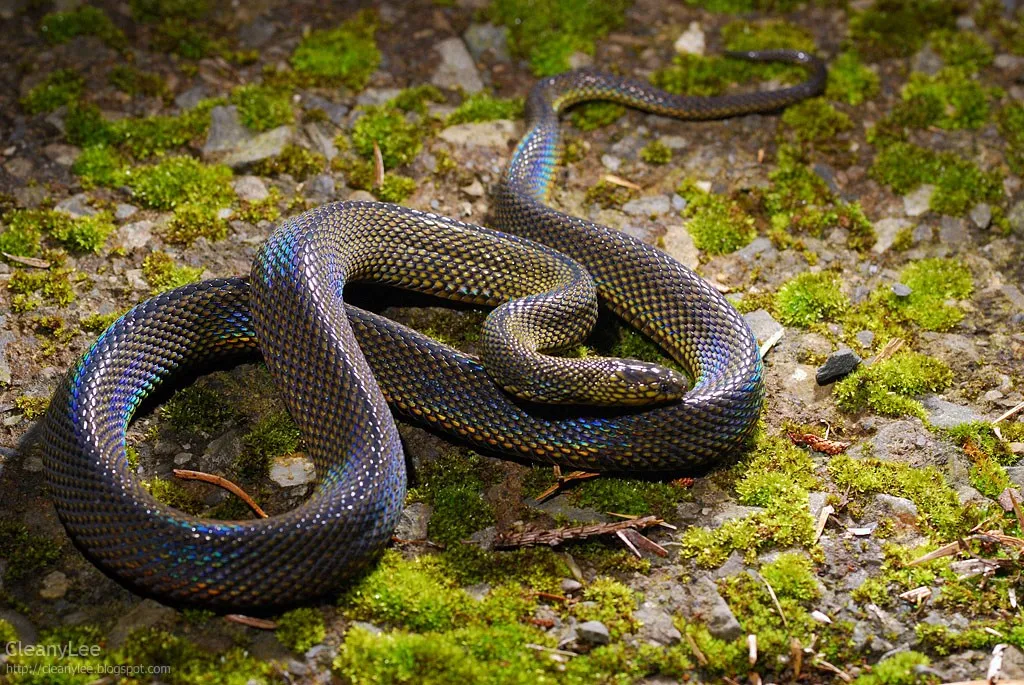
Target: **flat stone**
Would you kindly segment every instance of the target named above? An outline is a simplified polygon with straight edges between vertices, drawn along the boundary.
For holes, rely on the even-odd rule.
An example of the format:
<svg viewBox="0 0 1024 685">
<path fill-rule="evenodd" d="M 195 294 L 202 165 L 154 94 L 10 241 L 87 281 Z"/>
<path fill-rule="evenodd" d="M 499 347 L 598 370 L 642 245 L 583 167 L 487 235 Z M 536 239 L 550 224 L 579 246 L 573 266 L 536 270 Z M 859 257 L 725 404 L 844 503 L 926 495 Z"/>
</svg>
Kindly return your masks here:
<svg viewBox="0 0 1024 685">
<path fill-rule="evenodd" d="M 920 216 L 929 211 L 930 201 L 935 190 L 935 186 L 930 184 L 925 184 L 903 197 L 905 215 L 913 217 Z"/>
<path fill-rule="evenodd" d="M 497 62 L 510 62 L 511 58 L 507 43 L 508 28 L 489 24 L 474 23 L 469 26 L 463 35 L 466 46 L 475 60 L 480 60 L 483 55 L 489 52 Z"/>
<path fill-rule="evenodd" d="M 946 401 L 935 395 L 930 395 L 922 398 L 921 402 L 925 409 L 930 423 L 939 428 L 950 428 L 965 423 L 986 420 L 982 416 L 972 409 Z"/>
<path fill-rule="evenodd" d="M 1007 284 L 1000 287 L 1000 291 L 1018 310 L 1024 310 L 1024 293 L 1015 285 L 1011 284 Z"/>
<path fill-rule="evenodd" d="M 461 188 L 461 191 L 472 197 L 483 197 L 486 191 L 479 179 L 474 179 L 470 184 Z"/>
<path fill-rule="evenodd" d="M 876 241 L 872 248 L 872 252 L 876 254 L 881 254 L 890 249 L 893 244 L 898 233 L 912 224 L 908 221 L 902 218 L 890 217 L 878 221 L 874 223 L 874 227 L 876 236 Z"/>
<path fill-rule="evenodd" d="M 215 160 L 237 170 L 253 163 L 279 155 L 287 144 L 293 140 L 294 132 L 290 126 L 282 126 L 262 133 L 240 144 L 234 148 L 214 156 Z"/>
<path fill-rule="evenodd" d="M 274 460 L 270 470 L 270 479 L 282 487 L 295 487 L 305 485 L 315 481 L 315 468 L 313 462 L 306 456 L 302 454 L 280 456 Z"/>
<path fill-rule="evenodd" d="M 849 348 L 844 347 L 830 354 L 823 365 L 817 369 L 815 378 L 818 385 L 826 385 L 834 382 L 853 372 L 862 362 L 861 358 Z"/>
<path fill-rule="evenodd" d="M 939 71 L 943 66 L 943 60 L 930 46 L 926 46 L 912 57 L 911 64 L 914 71 L 922 72 L 929 75 L 933 75 Z"/>
<path fill-rule="evenodd" d="M 866 348 L 870 348 L 874 341 L 875 337 L 875 333 L 870 330 L 863 330 L 856 333 L 854 337 L 860 345 Z"/>
<path fill-rule="evenodd" d="M 334 136 L 332 131 L 330 131 L 330 125 L 320 122 L 312 122 L 307 124 L 303 128 L 303 132 L 308 142 L 308 146 L 312 151 L 323 155 L 329 161 L 333 160 L 338 154 L 338 150 L 334 143 Z"/>
<path fill-rule="evenodd" d="M 139 629 L 152 627 L 158 624 L 173 620 L 177 613 L 175 609 L 161 604 L 151 599 L 145 599 L 124 614 L 120 616 L 108 635 L 108 643 L 110 647 L 115 649 L 123 645 L 129 634 Z"/>
<path fill-rule="evenodd" d="M 334 178 L 330 174 L 322 173 L 315 176 L 306 182 L 304 189 L 306 196 L 326 200 L 334 196 L 336 189 Z"/>
<path fill-rule="evenodd" d="M 239 27 L 237 34 L 240 45 L 244 48 L 249 49 L 258 48 L 264 45 L 273 37 L 277 30 L 276 25 L 265 17 L 259 16 Z"/>
<path fill-rule="evenodd" d="M 591 620 L 579 624 L 576 628 L 577 635 L 582 640 L 591 644 L 598 645 L 608 644 L 611 639 L 608 629 L 601 621 Z"/>
<path fill-rule="evenodd" d="M 520 128 L 515 122 L 508 120 L 495 120 L 495 121 L 460 124 L 443 129 L 438 136 L 442 139 L 454 145 L 473 147 L 480 147 L 507 150 L 511 141 L 517 139 L 520 134 Z"/>
<path fill-rule="evenodd" d="M 906 498 L 881 493 L 874 496 L 874 505 L 881 511 L 888 515 L 908 519 L 913 522 L 918 516 L 918 508 L 914 502 Z"/>
<path fill-rule="evenodd" d="M 460 89 L 468 93 L 476 93 L 482 91 L 484 86 L 472 56 L 461 38 L 454 37 L 442 41 L 435 46 L 435 50 L 441 55 L 441 61 L 431 78 L 431 83 L 442 88 Z"/>
<path fill-rule="evenodd" d="M 704 32 L 698 22 L 691 22 L 688 27 L 676 40 L 673 45 L 675 51 L 679 54 L 703 55 L 705 52 L 706 42 Z"/>
<path fill-rule="evenodd" d="M 81 153 L 81 149 L 75 146 L 57 143 L 46 145 L 43 149 L 43 153 L 54 162 L 62 166 L 71 166 L 76 160 Z"/>
<path fill-rule="evenodd" d="M 670 212 L 670 201 L 668 197 L 663 195 L 656 196 L 644 197 L 631 200 L 623 205 L 622 209 L 627 215 L 634 216 L 654 217 Z"/>
<path fill-rule="evenodd" d="M 423 540 L 427 538 L 429 520 L 432 514 L 432 507 L 424 503 L 411 503 L 404 508 L 394 534 L 396 537 L 406 540 Z"/>
<path fill-rule="evenodd" d="M 634 613 L 634 617 L 641 625 L 638 633 L 639 637 L 653 643 L 665 646 L 669 646 L 679 643 L 682 638 L 680 631 L 674 626 L 672 616 L 663 609 L 649 602 L 644 602 Z"/>
<path fill-rule="evenodd" d="M 70 584 L 66 575 L 60 571 L 53 571 L 42 578 L 42 586 L 39 592 L 39 596 L 44 599 L 53 600 L 61 598 L 65 596 L 69 588 Z"/>
<path fill-rule="evenodd" d="M 138 212 L 138 208 L 133 205 L 125 203 L 118 203 L 115 207 L 114 217 L 118 220 L 124 220 L 133 216 Z"/>
<path fill-rule="evenodd" d="M 83 193 L 78 193 L 59 202 L 53 209 L 77 218 L 92 216 L 99 212 L 95 209 L 88 204 L 89 198 L 87 194 Z"/>
<path fill-rule="evenodd" d="M 201 101 L 209 96 L 209 90 L 205 83 L 200 83 L 177 95 L 174 100 L 175 105 L 182 110 L 194 109 Z"/>
<path fill-rule="evenodd" d="M 269 196 L 269 192 L 265 184 L 262 179 L 256 176 L 246 175 L 237 177 L 234 181 L 232 185 L 236 194 L 241 201 L 254 202 L 262 200 Z"/>
<path fill-rule="evenodd" d="M 7 347 L 14 339 L 13 335 L 5 331 L 0 331 L 0 385 L 8 386 L 11 384 L 12 374 L 7 354 Z"/>
<path fill-rule="evenodd" d="M 15 188 L 12 192 L 15 199 L 15 203 L 18 208 L 26 208 L 30 209 L 38 207 L 48 196 L 48 192 L 45 186 L 41 185 L 35 185 L 31 186 L 24 186 Z"/>
<path fill-rule="evenodd" d="M 912 289 L 908 286 L 902 283 L 895 283 L 890 286 L 891 291 L 898 297 L 903 298 L 908 296 L 912 293 Z"/>
<path fill-rule="evenodd" d="M 783 326 L 772 317 L 770 313 L 763 309 L 759 309 L 748 313 L 742 316 L 753 333 L 759 344 L 762 344 L 784 330 Z"/>
<path fill-rule="evenodd" d="M 751 261 L 759 255 L 771 253 L 774 249 L 770 239 L 763 237 L 758 237 L 742 248 L 736 251 L 736 256 L 746 261 Z"/>
<path fill-rule="evenodd" d="M 122 247 L 129 251 L 144 248 L 149 244 L 153 237 L 154 222 L 150 220 L 142 220 L 137 222 L 126 224 L 122 226 L 118 229 L 118 235 Z"/>
<path fill-rule="evenodd" d="M 744 634 L 743 629 L 728 605 L 719 593 L 716 584 L 710 578 L 702 577 L 687 586 L 691 601 L 682 610 L 690 612 L 690 616 L 700 618 L 714 637 L 725 640 L 732 640 L 738 638 Z"/>
<path fill-rule="evenodd" d="M 979 229 L 987 229 L 991 223 L 992 215 L 991 207 L 986 203 L 979 203 L 972 208 L 969 214 L 970 218 Z"/>
<path fill-rule="evenodd" d="M 332 123 L 336 126 L 341 126 L 344 122 L 345 117 L 349 111 L 349 107 L 332 101 L 313 93 L 303 93 L 301 97 L 301 105 L 305 111 L 318 109 L 324 112 Z"/>
<path fill-rule="evenodd" d="M 560 586 L 563 593 L 569 595 L 580 591 L 583 587 L 579 581 L 570 578 L 566 578 L 561 580 Z"/>
<path fill-rule="evenodd" d="M 684 226 L 676 224 L 667 227 L 666 232 L 662 240 L 664 251 L 683 265 L 695 270 L 699 264 L 700 253 L 695 244 L 691 235 Z"/>
<path fill-rule="evenodd" d="M 350 193 L 347 199 L 354 202 L 373 202 L 377 200 L 372 194 L 364 190 L 356 190 Z"/>
<path fill-rule="evenodd" d="M 211 122 L 202 151 L 204 158 L 233 150 L 250 139 L 253 135 L 241 124 L 236 106 L 215 106 L 210 112 Z"/>
<path fill-rule="evenodd" d="M 956 217 L 943 216 L 940 222 L 940 240 L 943 244 L 954 245 L 958 245 L 970 241 L 971 237 L 967 227 L 967 223 L 964 219 Z"/>
</svg>

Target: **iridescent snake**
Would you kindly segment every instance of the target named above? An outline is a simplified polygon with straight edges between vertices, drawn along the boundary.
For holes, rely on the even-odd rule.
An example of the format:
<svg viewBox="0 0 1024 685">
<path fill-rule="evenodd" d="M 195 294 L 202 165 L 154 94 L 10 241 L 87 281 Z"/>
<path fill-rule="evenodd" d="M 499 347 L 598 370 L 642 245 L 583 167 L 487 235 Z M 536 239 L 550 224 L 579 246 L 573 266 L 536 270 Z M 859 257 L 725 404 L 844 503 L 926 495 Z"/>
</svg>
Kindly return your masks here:
<svg viewBox="0 0 1024 685">
<path fill-rule="evenodd" d="M 46 478 L 59 516 L 77 547 L 100 568 L 136 592 L 168 602 L 223 610 L 268 609 L 307 601 L 336 590 L 375 559 L 397 524 L 406 491 L 406 466 L 391 408 L 402 416 L 493 453 L 591 470 L 626 472 L 676 471 L 708 463 L 739 447 L 755 425 L 763 399 L 762 367 L 755 340 L 741 316 L 714 288 L 663 252 L 617 231 L 550 209 L 545 203 L 560 152 L 559 112 L 582 101 L 607 100 L 682 119 L 707 119 L 778 109 L 822 91 L 826 73 L 821 61 L 798 51 L 740 53 L 747 60 L 796 62 L 812 70 L 807 82 L 777 90 L 706 98 L 669 95 L 645 83 L 591 71 L 572 72 L 541 80 L 527 100 L 527 129 L 496 192 L 492 222 L 506 234 L 390 204 L 363 202 L 332 203 L 283 221 L 261 248 L 249 278 L 214 279 L 179 288 L 138 304 L 108 328 L 68 374 L 53 397 L 44 430 Z M 134 475 L 126 455 L 126 428 L 141 401 L 168 378 L 204 363 L 261 351 L 316 465 L 318 483 L 308 501 L 281 515 L 248 521 L 198 519 L 156 501 Z M 461 301 L 496 306 L 485 321 L 479 359 L 446 347 L 406 327 L 342 302 L 344 283 L 366 279 Z M 597 318 L 595 291 L 609 309 L 654 340 L 692 375 L 692 388 L 681 374 L 652 364 L 603 358 L 559 359 L 542 353 L 581 341 Z M 590 404 L 645 405 L 616 411 L 588 408 Z M 539 403 L 566 405 L 554 413 Z"/>
</svg>

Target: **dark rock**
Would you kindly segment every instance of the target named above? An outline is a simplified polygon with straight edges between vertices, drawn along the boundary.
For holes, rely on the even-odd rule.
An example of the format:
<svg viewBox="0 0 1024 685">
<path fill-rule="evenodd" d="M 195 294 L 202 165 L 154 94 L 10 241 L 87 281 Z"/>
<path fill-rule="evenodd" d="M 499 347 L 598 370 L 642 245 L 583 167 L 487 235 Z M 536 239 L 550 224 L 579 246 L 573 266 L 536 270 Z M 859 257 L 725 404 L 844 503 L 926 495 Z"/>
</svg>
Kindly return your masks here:
<svg viewBox="0 0 1024 685">
<path fill-rule="evenodd" d="M 941 428 L 950 428 L 960 424 L 985 420 L 982 416 L 972 409 L 946 401 L 934 395 L 924 397 L 921 401 L 928 415 L 929 421 L 934 425 Z"/>
<path fill-rule="evenodd" d="M 634 614 L 635 619 L 639 621 L 641 625 L 638 635 L 642 638 L 654 643 L 666 646 L 677 644 L 682 638 L 681 633 L 675 626 L 671 615 L 661 608 L 646 601 Z"/>
<path fill-rule="evenodd" d="M 607 627 L 601 621 L 592 620 L 579 624 L 576 628 L 577 635 L 582 640 L 591 644 L 598 645 L 604 645 L 609 643 L 611 638 Z"/>
<path fill-rule="evenodd" d="M 853 372 L 862 362 L 860 357 L 850 349 L 844 347 L 830 354 L 825 363 L 817 369 L 816 378 L 817 385 L 826 385 L 834 382 Z"/>
</svg>

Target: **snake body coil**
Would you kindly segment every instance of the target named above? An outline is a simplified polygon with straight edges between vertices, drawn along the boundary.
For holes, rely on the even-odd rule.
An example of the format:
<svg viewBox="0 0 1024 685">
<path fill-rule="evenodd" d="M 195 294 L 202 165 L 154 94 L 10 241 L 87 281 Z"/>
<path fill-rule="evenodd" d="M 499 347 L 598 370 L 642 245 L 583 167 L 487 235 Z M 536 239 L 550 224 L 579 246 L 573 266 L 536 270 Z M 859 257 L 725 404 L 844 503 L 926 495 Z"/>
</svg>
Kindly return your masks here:
<svg viewBox="0 0 1024 685">
<path fill-rule="evenodd" d="M 658 250 L 613 230 L 556 211 L 544 205 L 559 153 L 558 114 L 569 104 L 601 98 L 680 118 L 705 119 L 780 108 L 822 90 L 824 65 L 802 52 L 776 51 L 742 55 L 749 59 L 791 61 L 811 67 L 811 79 L 788 89 L 716 98 L 671 96 L 642 83 L 593 72 L 573 72 L 541 81 L 528 99 L 528 127 L 497 193 L 495 223 L 505 234 L 393 205 L 349 202 L 327 205 L 282 222 L 260 251 L 250 278 L 208 280 L 159 295 L 136 306 L 104 332 L 55 392 L 45 423 L 45 472 L 58 513 L 74 543 L 100 568 L 140 593 L 167 601 L 226 610 L 279 607 L 324 595 L 364 568 L 387 542 L 400 514 L 406 486 L 405 464 L 390 407 L 403 416 L 495 452 L 585 469 L 626 472 L 677 470 L 710 462 L 737 447 L 751 431 L 763 400 L 762 368 L 755 341 L 736 309 L 697 275 Z M 125 432 L 134 411 L 155 386 L 192 366 L 261 350 L 306 443 L 320 482 L 306 503 L 282 515 L 247 522 L 198 519 L 159 503 L 142 487 L 127 463 Z M 465 301 L 499 305 L 485 323 L 481 362 L 395 323 L 342 302 L 344 282 L 369 279 Z M 693 386 L 685 393 L 676 374 L 652 365 L 604 359 L 556 360 L 543 352 L 582 338 L 597 317 L 594 289 L 613 311 L 651 337 L 693 374 Z M 598 404 L 663 403 L 657 406 L 615 413 L 577 406 L 586 400 Z M 571 405 L 553 412 L 521 397 Z"/>
</svg>

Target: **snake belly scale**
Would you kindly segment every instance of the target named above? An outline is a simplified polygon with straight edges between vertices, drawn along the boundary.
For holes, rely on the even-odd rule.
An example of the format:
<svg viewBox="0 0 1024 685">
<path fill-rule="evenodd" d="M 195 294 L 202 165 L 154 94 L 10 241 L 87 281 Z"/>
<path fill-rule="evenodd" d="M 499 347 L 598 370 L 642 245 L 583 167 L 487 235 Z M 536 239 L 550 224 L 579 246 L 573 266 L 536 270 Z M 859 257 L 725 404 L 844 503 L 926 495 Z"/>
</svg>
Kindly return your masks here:
<svg viewBox="0 0 1024 685">
<path fill-rule="evenodd" d="M 591 71 L 572 72 L 538 82 L 527 102 L 527 129 L 495 194 L 494 231 L 394 205 L 350 202 L 330 204 L 283 221 L 261 249 L 250 277 L 210 280 L 173 290 L 139 304 L 109 327 L 66 376 L 53 398 L 44 423 L 45 470 L 54 505 L 73 542 L 97 566 L 136 592 L 168 602 L 224 610 L 266 609 L 300 603 L 339 589 L 386 545 L 399 517 L 406 490 L 405 464 L 392 412 L 493 452 L 589 470 L 628 472 L 680 470 L 712 462 L 742 443 L 756 422 L 763 398 L 762 368 L 755 341 L 737 310 L 703 280 L 662 252 L 619 232 L 556 211 L 545 204 L 560 152 L 558 113 L 574 103 L 602 98 L 683 119 L 706 119 L 777 109 L 822 91 L 826 71 L 818 59 L 793 50 L 741 54 L 748 59 L 790 61 L 808 66 L 808 81 L 778 90 L 710 98 L 687 98 L 664 93 L 646 84 Z M 156 386 L 195 366 L 261 351 L 316 465 L 318 485 L 305 503 L 281 515 L 249 522 L 198 519 L 158 502 L 144 489 L 128 465 L 125 433 L 134 411 Z M 343 303 L 345 281 L 369 279 L 461 300 L 498 306 L 485 323 L 481 359 L 460 353 L 389 320 Z M 595 292 L 611 310 L 648 335 L 692 373 L 692 387 L 681 386 L 679 374 L 651 365 L 619 360 L 557 360 L 542 353 L 583 337 L 596 317 Z M 580 404 L 646 404 L 621 411 L 596 410 Z M 555 413 L 522 398 L 569 405 Z"/>
</svg>

